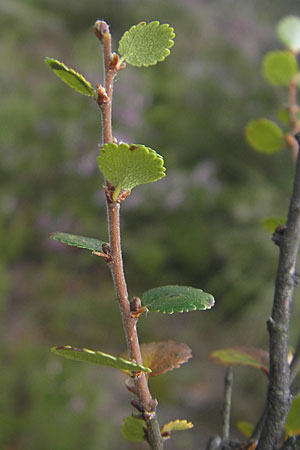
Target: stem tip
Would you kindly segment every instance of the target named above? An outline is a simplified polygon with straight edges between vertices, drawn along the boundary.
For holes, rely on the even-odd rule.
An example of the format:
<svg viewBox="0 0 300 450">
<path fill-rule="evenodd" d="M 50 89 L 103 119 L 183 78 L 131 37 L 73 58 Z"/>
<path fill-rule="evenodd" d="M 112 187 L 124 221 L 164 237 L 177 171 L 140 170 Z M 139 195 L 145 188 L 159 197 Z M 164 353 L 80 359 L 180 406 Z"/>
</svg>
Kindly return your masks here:
<svg viewBox="0 0 300 450">
<path fill-rule="evenodd" d="M 94 25 L 94 32 L 95 34 L 101 42 L 102 42 L 105 36 L 110 34 L 108 25 L 105 21 L 97 20 Z"/>
</svg>

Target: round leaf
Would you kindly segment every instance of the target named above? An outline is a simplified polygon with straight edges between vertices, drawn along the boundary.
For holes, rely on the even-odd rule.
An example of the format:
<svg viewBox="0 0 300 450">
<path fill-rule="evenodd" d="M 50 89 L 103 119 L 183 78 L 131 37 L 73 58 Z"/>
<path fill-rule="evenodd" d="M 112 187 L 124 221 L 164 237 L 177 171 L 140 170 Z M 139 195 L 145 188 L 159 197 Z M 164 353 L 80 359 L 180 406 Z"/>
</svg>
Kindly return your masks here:
<svg viewBox="0 0 300 450">
<path fill-rule="evenodd" d="M 84 95 L 90 96 L 94 96 L 96 99 L 96 94 L 90 82 L 85 79 L 82 75 L 73 69 L 67 66 L 63 63 L 55 59 L 46 57 L 45 62 L 53 71 L 53 72 L 67 84 L 78 92 Z"/>
<path fill-rule="evenodd" d="M 144 426 L 146 429 L 146 423 L 144 420 L 138 419 L 132 416 L 128 416 L 130 417 L 125 417 L 121 426 L 121 433 L 123 437 L 127 440 L 134 442 L 140 442 L 144 440 L 145 435 L 144 430 Z"/>
<path fill-rule="evenodd" d="M 106 243 L 105 242 L 92 238 L 60 232 L 50 233 L 49 237 L 57 241 L 71 246 L 75 246 L 75 247 L 88 249 L 93 251 L 102 252 L 102 245 Z"/>
<path fill-rule="evenodd" d="M 245 129 L 245 136 L 247 141 L 254 149 L 264 153 L 271 153 L 276 151 L 280 149 L 284 144 L 284 138 L 282 130 L 273 122 L 266 119 L 263 118 L 251 121 L 247 125 Z"/>
<path fill-rule="evenodd" d="M 157 376 L 173 370 L 175 368 L 179 368 L 181 364 L 186 363 L 192 356 L 191 349 L 185 344 L 176 342 L 172 340 L 167 341 L 155 342 L 141 344 L 140 346 L 143 364 L 152 370 L 149 376 Z M 128 353 L 127 351 L 119 355 L 127 359 L 128 357 Z"/>
<path fill-rule="evenodd" d="M 69 346 L 60 346 L 58 347 L 52 347 L 51 352 L 57 355 L 63 356 L 70 359 L 88 363 L 91 363 L 101 365 L 108 366 L 119 369 L 123 371 L 134 372 L 141 372 L 150 373 L 151 369 L 135 363 L 124 359 L 120 357 L 116 357 L 109 354 L 104 353 L 100 351 L 95 351 L 83 348 L 77 348 Z"/>
<path fill-rule="evenodd" d="M 174 312 L 186 312 L 196 310 L 203 310 L 210 309 L 214 304 L 214 299 L 212 295 L 204 292 L 203 290 L 190 287 L 171 285 L 151 289 L 143 294 L 142 293 L 141 300 L 142 306 L 146 306 L 149 311 L 154 311 L 171 314 Z"/>
<path fill-rule="evenodd" d="M 292 51 L 297 52 L 300 50 L 300 18 L 296 16 L 287 16 L 280 21 L 277 26 L 276 31 L 278 37 L 281 42 Z"/>
<path fill-rule="evenodd" d="M 261 369 L 265 372 L 268 372 L 269 362 L 269 355 L 267 351 L 251 347 L 247 347 L 237 346 L 235 347 L 227 348 L 219 350 L 212 352 L 209 356 L 215 363 L 227 366 L 236 365 L 250 366 Z"/>
<path fill-rule="evenodd" d="M 281 85 L 285 86 L 289 84 L 298 71 L 298 67 L 296 59 L 293 54 L 288 51 L 274 51 L 266 54 L 263 60 L 262 66 L 263 74 L 267 81 L 273 85 Z"/>
<path fill-rule="evenodd" d="M 148 24 L 142 22 L 137 25 L 133 26 L 123 34 L 119 43 L 118 53 L 122 56 L 122 60 L 126 60 L 130 64 L 136 66 L 148 66 L 156 64 L 159 61 L 163 61 L 170 53 L 169 49 L 175 42 L 171 39 L 175 38 L 174 29 L 167 24 L 160 25 L 159 21 L 154 21 Z"/>
<path fill-rule="evenodd" d="M 122 190 L 128 191 L 138 185 L 156 181 L 165 176 L 165 171 L 163 158 L 153 150 L 142 145 L 130 145 L 123 143 L 117 145 L 113 143 L 109 143 L 100 148 L 100 155 L 97 159 L 99 168 L 105 177 L 115 188 L 115 192 L 118 193 Z"/>
</svg>

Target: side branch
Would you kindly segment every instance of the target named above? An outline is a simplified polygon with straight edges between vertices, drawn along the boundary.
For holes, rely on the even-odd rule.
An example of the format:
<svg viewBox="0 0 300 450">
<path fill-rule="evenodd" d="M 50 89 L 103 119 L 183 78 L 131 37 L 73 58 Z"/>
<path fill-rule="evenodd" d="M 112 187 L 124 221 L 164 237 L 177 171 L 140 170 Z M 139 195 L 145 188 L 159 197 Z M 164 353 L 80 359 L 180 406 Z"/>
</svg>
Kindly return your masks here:
<svg viewBox="0 0 300 450">
<path fill-rule="evenodd" d="M 279 441 L 288 412 L 290 403 L 290 370 L 288 362 L 288 344 L 290 312 L 290 305 L 292 301 L 295 284 L 295 280 L 296 264 L 300 241 L 300 157 L 298 152 L 294 182 L 293 192 L 291 198 L 288 214 L 287 227 L 280 235 L 279 243 L 280 251 L 275 287 L 272 315 L 268 322 L 268 328 L 270 336 L 270 375 L 267 399 L 266 412 L 265 420 L 257 450 L 270 450 L 275 448 L 277 442 Z"/>
</svg>

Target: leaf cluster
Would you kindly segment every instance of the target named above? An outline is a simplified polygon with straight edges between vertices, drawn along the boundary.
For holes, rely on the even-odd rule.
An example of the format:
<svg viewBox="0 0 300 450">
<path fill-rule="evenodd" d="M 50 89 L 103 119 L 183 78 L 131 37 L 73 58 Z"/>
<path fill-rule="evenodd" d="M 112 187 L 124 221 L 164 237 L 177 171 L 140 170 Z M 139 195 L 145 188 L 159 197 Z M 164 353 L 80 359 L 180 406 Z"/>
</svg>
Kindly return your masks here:
<svg viewBox="0 0 300 450">
<path fill-rule="evenodd" d="M 98 159 L 98 165 L 106 180 L 110 182 L 114 188 L 114 202 L 121 191 L 129 191 L 137 185 L 156 181 L 164 176 L 165 169 L 163 165 L 163 158 L 153 150 L 142 145 L 130 145 L 123 143 L 119 145 L 112 143 L 106 143 L 100 150 L 100 155 Z M 142 22 L 126 31 L 119 42 L 119 52 L 121 58 L 116 55 L 117 62 L 116 70 L 120 70 L 124 61 L 134 66 L 148 66 L 164 60 L 170 53 L 169 49 L 174 43 L 173 39 L 175 36 L 173 28 L 166 24 L 161 25 L 157 20 L 148 24 Z M 76 91 L 87 96 L 92 96 L 98 103 L 107 97 L 104 88 L 99 85 L 96 90 L 84 76 L 60 61 L 47 57 L 45 61 L 55 74 Z"/>
<path fill-rule="evenodd" d="M 300 73 L 297 59 L 297 55 L 300 50 L 300 18 L 295 16 L 289 16 L 282 19 L 278 24 L 276 30 L 277 37 L 286 48 L 285 50 L 278 50 L 267 53 L 262 62 L 262 73 L 267 82 L 275 86 L 282 86 L 289 90 L 300 87 Z M 289 134 L 285 135 L 284 130 L 273 121 L 263 118 L 250 121 L 245 128 L 245 136 L 247 141 L 252 148 L 260 152 L 267 153 L 273 153 L 281 149 L 285 143 L 290 146 L 292 138 Z M 287 105 L 286 107 L 278 111 L 277 118 L 284 125 L 290 125 L 295 130 L 299 128 L 299 109 L 294 105 Z"/>
</svg>

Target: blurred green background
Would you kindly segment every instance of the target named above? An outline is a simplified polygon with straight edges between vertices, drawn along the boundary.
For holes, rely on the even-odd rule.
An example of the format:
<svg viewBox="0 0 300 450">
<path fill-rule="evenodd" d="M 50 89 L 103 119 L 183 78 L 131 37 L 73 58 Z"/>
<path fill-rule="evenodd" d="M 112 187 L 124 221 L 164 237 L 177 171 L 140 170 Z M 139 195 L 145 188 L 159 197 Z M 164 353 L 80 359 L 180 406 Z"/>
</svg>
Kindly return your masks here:
<svg viewBox="0 0 300 450">
<path fill-rule="evenodd" d="M 286 98 L 284 90 L 269 87 L 260 74 L 260 62 L 264 52 L 281 47 L 274 34 L 274 26 L 282 16 L 299 13 L 299 2 L 295 0 L 252 1 L 228 0 L 149 1 L 145 0 L 2 0 L 0 6 L 1 101 L 0 106 L 0 287 L 1 341 L 0 448 L 6 450 L 91 450 L 144 449 L 148 447 L 124 442 L 118 430 L 122 418 L 130 414 L 129 395 L 124 386 L 125 376 L 109 368 L 99 368 L 62 359 L 49 353 L 50 346 L 68 344 L 96 349 L 117 354 L 124 350 L 123 331 L 108 269 L 104 263 L 87 251 L 66 247 L 48 239 L 49 232 L 60 230 L 107 240 L 106 214 L 101 175 L 96 166 L 97 146 L 102 140 L 98 107 L 89 98 L 78 95 L 53 75 L 43 62 L 45 56 L 54 57 L 75 68 L 95 84 L 102 80 L 101 48 L 91 29 L 96 19 L 105 19 L 110 25 L 116 51 L 118 39 L 130 26 L 143 20 L 170 23 L 176 30 L 175 45 L 165 62 L 149 68 L 128 68 L 118 74 L 114 91 L 114 135 L 125 142 L 142 143 L 155 149 L 164 156 L 168 176 L 160 182 L 136 188 L 122 206 L 122 225 L 125 268 L 131 297 L 162 284 L 183 284 L 201 288 L 215 295 L 216 305 L 211 311 L 169 316 L 153 313 L 139 319 L 139 330 L 141 342 L 172 339 L 188 344 L 193 349 L 193 359 L 181 368 L 151 381 L 151 389 L 159 401 L 159 417 L 161 424 L 177 418 L 191 420 L 195 425 L 193 430 L 180 433 L 165 445 L 169 449 L 201 449 L 211 433 L 220 432 L 224 369 L 214 365 L 206 358 L 209 351 L 231 345 L 252 345 L 267 349 L 268 339 L 265 323 L 270 313 L 278 252 L 269 235 L 260 225 L 261 218 L 271 215 L 285 216 L 292 184 L 293 165 L 286 149 L 270 157 L 255 153 L 244 143 L 243 128 L 249 119 L 264 116 L 272 119 Z M 260 413 L 264 402 L 266 382 L 262 374 L 250 369 L 237 369 L 235 373 L 232 425 L 239 419 L 254 422 Z M 291 344 L 295 343 L 300 308 L 294 302 Z"/>
</svg>

